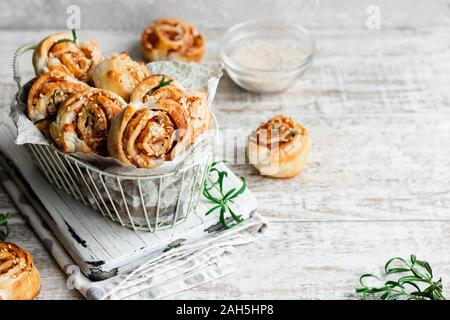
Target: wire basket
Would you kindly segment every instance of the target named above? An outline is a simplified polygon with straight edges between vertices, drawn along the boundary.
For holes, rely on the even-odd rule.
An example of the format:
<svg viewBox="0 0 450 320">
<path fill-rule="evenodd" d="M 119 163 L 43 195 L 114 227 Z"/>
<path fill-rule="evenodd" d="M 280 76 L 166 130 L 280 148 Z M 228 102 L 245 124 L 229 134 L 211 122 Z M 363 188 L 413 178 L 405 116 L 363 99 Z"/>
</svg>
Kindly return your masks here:
<svg viewBox="0 0 450 320">
<path fill-rule="evenodd" d="M 173 227 L 186 220 L 190 213 L 196 210 L 210 164 L 213 160 L 218 126 L 214 115 L 212 115 L 212 134 L 200 144 L 192 147 L 188 154 L 174 170 L 164 174 L 141 176 L 120 175 L 104 171 L 69 154 L 64 153 L 52 145 L 32 144 L 27 144 L 30 154 L 49 182 L 99 212 L 104 216 L 134 230 L 143 230 L 152 232 Z M 19 73 L 18 58 L 24 53 L 33 49 L 32 45 L 27 45 L 18 49 L 14 55 L 13 64 L 14 79 L 18 85 L 19 89 L 11 104 L 19 104 L 25 101 Z"/>
</svg>

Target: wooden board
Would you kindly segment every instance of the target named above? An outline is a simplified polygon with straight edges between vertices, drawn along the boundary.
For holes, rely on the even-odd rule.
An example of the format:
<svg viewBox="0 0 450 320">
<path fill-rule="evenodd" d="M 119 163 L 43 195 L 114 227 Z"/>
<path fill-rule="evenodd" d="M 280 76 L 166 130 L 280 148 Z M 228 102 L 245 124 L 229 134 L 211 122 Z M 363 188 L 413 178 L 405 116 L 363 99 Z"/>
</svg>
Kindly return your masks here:
<svg viewBox="0 0 450 320">
<path fill-rule="evenodd" d="M 10 167 L 9 172 L 17 170 L 17 176 L 11 177 L 14 181 L 23 180 L 22 190 L 30 201 L 37 199 L 33 205 L 40 216 L 85 275 L 93 281 L 100 280 L 114 276 L 122 269 L 129 269 L 129 265 L 135 261 L 170 248 L 171 243 L 183 238 L 187 243 L 208 236 L 211 228 L 215 229 L 220 222 L 215 215 L 204 216 L 211 207 L 211 202 L 201 196 L 201 189 L 197 190 L 192 201 L 198 205 L 192 211 L 183 223 L 178 223 L 172 228 L 162 228 L 156 232 L 137 231 L 121 226 L 119 222 L 114 222 L 93 209 L 55 185 L 48 183 L 43 173 L 34 165 L 32 156 L 25 146 L 14 145 L 16 129 L 10 120 L 5 121 L 1 118 L 0 125 L 2 134 L 0 140 L 2 155 L 0 163 L 9 166 L 3 156 L 13 162 L 15 167 Z M 246 189 L 242 195 L 234 201 L 233 209 L 241 215 L 244 220 L 257 210 L 257 202 L 250 190 Z M 227 172 L 227 178 L 223 184 L 224 190 L 238 189 L 242 183 L 223 163 L 219 163 L 216 168 Z M 202 180 L 204 169 L 193 171 L 200 172 L 198 179 Z M 161 213 L 159 225 L 164 218 Z"/>
</svg>

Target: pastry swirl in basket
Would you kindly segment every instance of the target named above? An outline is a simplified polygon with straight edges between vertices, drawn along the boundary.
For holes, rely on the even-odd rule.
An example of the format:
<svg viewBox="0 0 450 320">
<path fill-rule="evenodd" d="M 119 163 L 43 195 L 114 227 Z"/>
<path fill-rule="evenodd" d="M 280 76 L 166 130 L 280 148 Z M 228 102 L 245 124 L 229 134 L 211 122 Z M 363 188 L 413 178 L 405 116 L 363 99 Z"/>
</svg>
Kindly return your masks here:
<svg viewBox="0 0 450 320">
<path fill-rule="evenodd" d="M 201 134 L 207 132 L 211 127 L 211 113 L 208 104 L 206 96 L 206 92 L 204 90 L 191 89 L 187 90 L 188 96 L 186 104 L 189 114 L 191 118 L 193 130 L 193 141 L 198 138 Z"/>
<path fill-rule="evenodd" d="M 248 152 L 250 163 L 254 165 L 260 172 L 263 175 L 279 178 L 289 178 L 297 175 L 303 170 L 309 153 L 310 145 L 310 139 L 308 131 L 302 126 L 289 117 L 283 116 L 275 116 L 268 121 L 260 125 L 256 131 L 250 138 Z"/>
<path fill-rule="evenodd" d="M 40 276 L 33 263 L 32 256 L 26 251 L 14 244 L 6 242 L 0 242 L 0 300 L 32 300 L 37 296 L 40 290 Z"/>
<path fill-rule="evenodd" d="M 177 102 L 169 98 L 161 98 L 152 108 L 129 105 L 117 116 L 113 119 L 111 129 L 108 138 L 108 151 L 111 156 L 125 163 L 134 165 L 139 168 L 146 168 L 151 169 L 160 165 L 165 161 L 174 159 L 179 154 L 186 150 L 190 143 L 192 132 L 190 118 L 185 109 Z"/>
<path fill-rule="evenodd" d="M 88 153 L 93 152 L 103 156 L 107 155 L 106 144 L 112 118 L 121 111 L 127 104 L 121 97 L 114 93 L 106 90 L 92 88 L 72 96 L 64 102 L 58 111 L 55 122 L 51 123 L 50 128 L 51 137 L 62 151 L 67 152 L 79 152 Z"/>
<path fill-rule="evenodd" d="M 190 89 L 186 90 L 180 85 L 170 76 L 161 74 L 152 75 L 139 83 L 131 95 L 130 100 L 133 103 L 143 103 L 151 107 L 151 104 L 157 103 L 160 99 L 165 98 L 173 100 L 183 106 L 191 118 L 193 132 L 192 139 L 192 143 L 201 134 L 207 131 L 210 127 L 211 119 L 211 115 L 204 90 Z"/>
<path fill-rule="evenodd" d="M 112 56 L 98 64 L 93 71 L 92 77 L 96 87 L 112 91 L 120 95 L 124 99 L 128 101 L 130 95 L 138 83 L 149 76 L 149 72 L 143 63 L 139 63 L 132 60 L 126 52 L 123 52 Z"/>
<path fill-rule="evenodd" d="M 174 81 L 174 78 L 170 76 L 161 74 L 156 74 L 148 77 L 142 80 L 135 88 L 130 97 L 130 102 L 135 103 L 139 102 L 141 103 L 148 104 L 155 103 L 162 98 L 169 98 L 177 102 L 181 102 L 181 99 L 186 99 L 187 95 L 184 89 Z"/>
<path fill-rule="evenodd" d="M 194 26 L 179 19 L 167 18 L 163 18 L 155 21 L 145 29 L 141 37 L 142 52 L 144 59 L 148 61 L 171 60 L 191 61 L 200 62 L 203 56 L 205 48 L 205 44 L 204 37 L 198 33 Z"/>
<path fill-rule="evenodd" d="M 30 120 L 35 123 L 36 126 L 43 131 L 47 128 L 49 123 L 55 116 L 61 103 L 67 99 L 71 95 L 85 90 L 89 88 L 87 84 L 54 69 L 53 71 L 44 73 L 37 77 L 29 90 L 27 102 L 27 113 Z"/>
<path fill-rule="evenodd" d="M 33 56 L 33 64 L 37 75 L 52 70 L 59 70 L 80 80 L 86 82 L 90 80 L 90 72 L 94 66 L 104 59 L 102 54 L 95 41 L 92 40 L 78 43 L 75 32 L 72 36 L 65 33 L 58 33 L 49 36 L 42 40 L 35 49 Z"/>
</svg>

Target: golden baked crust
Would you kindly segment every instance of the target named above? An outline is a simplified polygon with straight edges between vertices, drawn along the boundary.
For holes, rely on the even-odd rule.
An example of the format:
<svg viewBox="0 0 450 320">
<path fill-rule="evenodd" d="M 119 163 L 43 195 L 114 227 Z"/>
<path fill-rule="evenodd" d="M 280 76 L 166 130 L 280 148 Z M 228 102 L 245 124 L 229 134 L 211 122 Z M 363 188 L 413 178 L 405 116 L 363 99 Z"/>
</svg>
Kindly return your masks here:
<svg viewBox="0 0 450 320">
<path fill-rule="evenodd" d="M 208 105 L 205 91 L 203 90 L 190 89 L 186 90 L 180 85 L 170 76 L 162 74 L 155 75 L 151 75 L 139 83 L 131 95 L 130 100 L 131 103 L 142 103 L 151 108 L 158 101 L 163 98 L 171 99 L 180 104 L 181 104 L 188 113 L 191 119 L 193 133 L 191 141 L 193 143 L 199 135 L 210 129 L 211 119 L 211 114 Z"/>
<path fill-rule="evenodd" d="M 205 48 L 205 44 L 204 37 L 198 33 L 194 26 L 180 19 L 166 18 L 156 20 L 144 30 L 141 37 L 142 55 L 146 61 L 172 60 L 191 61 L 200 62 L 203 56 Z"/>
<path fill-rule="evenodd" d="M 85 82 L 90 81 L 90 73 L 93 67 L 104 59 L 103 58 L 101 51 L 94 40 L 82 42 L 76 44 L 72 42 L 72 36 L 65 33 L 57 33 L 44 38 L 38 45 L 35 50 L 33 56 L 33 63 L 35 71 L 37 75 L 52 70 L 58 70 Z"/>
<path fill-rule="evenodd" d="M 112 118 L 121 111 L 127 104 L 121 97 L 114 93 L 106 90 L 92 88 L 72 96 L 64 102 L 58 111 L 56 119 L 50 126 L 50 133 L 52 138 L 61 150 L 65 152 L 81 152 L 88 153 L 93 152 L 102 155 L 107 155 L 106 148 L 107 138 Z"/>
<path fill-rule="evenodd" d="M 184 89 L 180 85 L 175 82 L 174 78 L 168 75 L 160 74 L 155 74 L 148 77 L 142 80 L 135 88 L 130 97 L 130 103 L 136 103 L 153 104 L 163 97 L 169 98 L 178 102 L 182 99 L 186 98 L 186 93 Z"/>
<path fill-rule="evenodd" d="M 180 104 L 169 98 L 160 98 L 151 109 L 146 107 L 140 107 L 129 105 L 118 115 L 113 119 L 111 129 L 108 138 L 108 151 L 111 156 L 125 163 L 134 165 L 139 168 L 147 168 L 151 169 L 160 165 L 165 161 L 172 160 L 179 154 L 186 150 L 190 142 L 192 134 L 192 130 L 189 116 L 186 111 Z"/>
<path fill-rule="evenodd" d="M 32 300 L 37 296 L 40 290 L 40 276 L 33 263 L 32 256 L 26 251 L 14 244 L 7 242 L 0 242 L 0 300 Z"/>
<path fill-rule="evenodd" d="M 85 90 L 89 88 L 88 85 L 64 73 L 54 69 L 53 71 L 44 73 L 37 77 L 30 89 L 28 94 L 27 107 L 27 113 L 30 120 L 34 122 L 37 127 L 42 131 L 46 131 L 49 122 L 53 120 L 55 117 L 60 105 L 71 95 Z"/>
<path fill-rule="evenodd" d="M 288 178 L 296 176 L 304 169 L 308 156 L 311 143 L 308 131 L 302 126 L 290 118 L 285 116 L 278 116 L 271 118 L 268 122 L 262 123 L 250 138 L 248 150 L 249 161 L 259 170 L 262 175 L 280 178 Z"/>
<path fill-rule="evenodd" d="M 189 114 L 191 118 L 193 131 L 193 142 L 202 134 L 208 131 L 211 127 L 211 123 L 212 119 L 210 110 L 208 104 L 205 90 L 195 89 L 191 89 L 187 90 L 188 96 L 186 105 Z"/>
<path fill-rule="evenodd" d="M 108 90 L 117 93 L 128 102 L 130 96 L 137 84 L 145 78 L 149 76 L 149 72 L 142 62 L 139 63 L 132 60 L 126 52 L 122 52 L 122 53 L 109 57 L 97 65 L 93 70 L 92 77 L 95 87 Z"/>
</svg>

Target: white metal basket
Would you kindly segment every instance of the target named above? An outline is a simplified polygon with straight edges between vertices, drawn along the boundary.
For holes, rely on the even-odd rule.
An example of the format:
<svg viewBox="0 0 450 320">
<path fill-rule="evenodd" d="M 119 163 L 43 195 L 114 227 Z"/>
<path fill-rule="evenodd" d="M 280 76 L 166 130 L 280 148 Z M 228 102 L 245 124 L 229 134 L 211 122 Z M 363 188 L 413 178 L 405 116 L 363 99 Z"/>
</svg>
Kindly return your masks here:
<svg viewBox="0 0 450 320">
<path fill-rule="evenodd" d="M 202 145 L 191 148 L 187 156 L 177 168 L 168 173 L 156 175 L 142 176 L 122 175 L 106 172 L 69 154 L 63 153 L 52 145 L 26 144 L 34 160 L 49 182 L 68 193 L 99 212 L 104 216 L 134 230 L 143 230 L 153 232 L 158 230 L 170 228 L 182 222 L 196 209 L 210 165 L 214 155 L 217 128 L 217 122 L 213 114 L 212 119 L 213 134 Z M 32 49 L 30 44 L 17 49 L 13 62 L 14 80 L 18 83 L 19 90 L 14 99 L 13 104 L 24 103 L 18 66 L 18 59 L 23 53 Z"/>
</svg>

